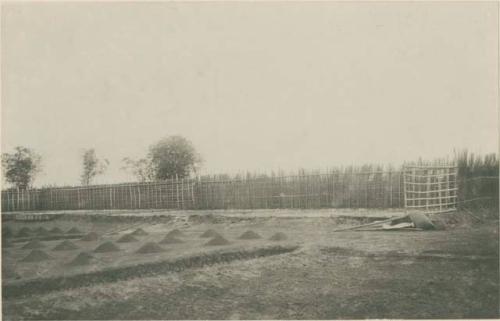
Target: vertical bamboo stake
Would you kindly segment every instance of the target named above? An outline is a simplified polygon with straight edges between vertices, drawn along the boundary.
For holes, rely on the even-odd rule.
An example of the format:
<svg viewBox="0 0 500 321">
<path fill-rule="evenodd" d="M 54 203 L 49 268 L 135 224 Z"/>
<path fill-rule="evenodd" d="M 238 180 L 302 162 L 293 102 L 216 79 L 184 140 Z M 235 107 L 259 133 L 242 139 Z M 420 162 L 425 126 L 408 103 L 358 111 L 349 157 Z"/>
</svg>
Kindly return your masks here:
<svg viewBox="0 0 500 321">
<path fill-rule="evenodd" d="M 181 206 L 183 210 L 184 208 L 184 178 L 182 178 L 181 181 Z"/>
<path fill-rule="evenodd" d="M 365 208 L 367 208 L 369 207 L 368 203 L 369 199 L 368 192 L 369 194 L 370 175 L 372 174 L 368 173 L 365 177 L 366 177 L 365 195 Z"/>
<path fill-rule="evenodd" d="M 129 199 L 129 203 L 128 201 L 129 208 L 130 208 L 134 207 L 132 205 L 133 198 L 132 189 L 130 185 L 128 185 Z"/>
<path fill-rule="evenodd" d="M 403 167 L 402 177 L 403 183 L 403 195 L 404 207 L 406 210 L 408 203 L 407 205 L 406 188 L 406 169 L 407 168 Z"/>
<path fill-rule="evenodd" d="M 158 187 L 160 186 L 158 183 L 154 185 L 154 189 L 155 203 L 155 208 L 158 208 Z"/>
<path fill-rule="evenodd" d="M 250 181 L 248 180 L 246 181 L 247 189 L 247 202 L 248 202 L 246 207 L 248 208 L 252 208 L 251 191 L 250 185 Z"/>
<path fill-rule="evenodd" d="M 28 211 L 29 210 L 31 209 L 30 196 L 30 191 L 28 190 L 26 190 L 27 206 Z"/>
<path fill-rule="evenodd" d="M 443 209 L 443 205 L 442 197 L 443 193 L 442 188 L 442 183 L 441 176 L 438 176 L 437 179 L 438 183 L 437 188 L 439 192 L 438 193 L 439 211 L 442 211 Z M 441 169 L 437 171 L 440 175 L 443 174 L 442 178 L 443 177 L 446 178 L 446 181 L 448 177 L 446 175 L 446 170 Z"/>
<path fill-rule="evenodd" d="M 431 178 L 433 171 L 430 169 L 424 169 L 424 174 L 425 172 L 427 176 L 426 180 L 427 186 L 426 184 L 427 189 L 425 194 L 423 195 L 426 195 L 426 199 L 425 204 L 427 212 L 428 211 L 430 206 L 432 194 L 431 182 Z"/>
<path fill-rule="evenodd" d="M 114 208 L 113 207 L 113 188 L 111 185 L 109 189 L 110 201 L 110 209 Z"/>
<path fill-rule="evenodd" d="M 393 170 L 389 171 L 389 178 L 388 178 L 390 194 L 390 208 L 394 207 L 393 206 L 393 186 L 392 181 L 393 183 L 392 178 L 392 171 Z"/>
<path fill-rule="evenodd" d="M 176 174 L 176 179 L 175 183 L 176 187 L 177 205 L 178 210 L 180 207 L 179 190 L 178 181 L 178 177 Z"/>
<path fill-rule="evenodd" d="M 458 209 L 459 204 L 458 201 L 459 201 L 458 196 L 458 167 L 454 167 L 453 174 L 454 181 L 453 188 L 455 188 L 454 194 L 455 198 L 455 209 Z"/>
<path fill-rule="evenodd" d="M 192 179 L 194 180 L 191 180 L 191 195 L 192 207 L 195 208 L 196 208 L 195 204 L 194 189 L 194 185 L 195 187 L 196 180 Z"/>
<path fill-rule="evenodd" d="M 444 204 L 450 203 L 449 202 L 450 198 L 449 198 L 451 191 L 450 192 L 451 185 L 450 185 L 452 181 L 452 176 L 453 176 L 450 168 L 448 168 L 444 170 L 445 174 L 445 180 L 443 183 L 444 187 L 443 185 L 442 189 L 445 189 L 444 194 L 441 201 Z M 444 211 L 445 210 L 450 207 L 448 206 L 450 205 L 442 205 Z"/>
<path fill-rule="evenodd" d="M 141 206 L 141 196 L 140 185 L 138 185 L 137 188 L 137 195 L 138 209 L 139 209 L 143 208 Z"/>
</svg>

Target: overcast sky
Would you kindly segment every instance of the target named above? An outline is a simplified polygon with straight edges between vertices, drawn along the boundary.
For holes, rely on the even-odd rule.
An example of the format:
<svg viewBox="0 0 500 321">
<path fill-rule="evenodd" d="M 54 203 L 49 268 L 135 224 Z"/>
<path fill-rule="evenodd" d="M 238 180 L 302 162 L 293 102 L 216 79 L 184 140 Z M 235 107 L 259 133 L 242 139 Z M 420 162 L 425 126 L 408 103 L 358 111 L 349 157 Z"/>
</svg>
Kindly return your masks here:
<svg viewBox="0 0 500 321">
<path fill-rule="evenodd" d="M 30 146 L 43 156 L 44 172 L 36 184 L 78 185 L 82 150 L 91 147 L 111 162 L 109 172 L 99 179 L 98 183 L 130 181 L 131 177 L 120 170 L 122 157 L 144 157 L 148 146 L 163 137 L 176 134 L 189 138 L 204 157 L 204 173 L 232 173 L 242 170 L 267 172 L 276 169 L 293 170 L 300 168 L 320 169 L 338 165 L 370 163 L 400 163 L 420 157 L 429 158 L 451 155 L 454 148 L 468 148 L 475 152 L 495 152 L 498 148 L 497 90 L 498 86 L 497 3 L 348 3 L 344 2 L 286 3 L 66 3 L 2 4 L 2 150 L 8 152 L 16 145 Z"/>
</svg>

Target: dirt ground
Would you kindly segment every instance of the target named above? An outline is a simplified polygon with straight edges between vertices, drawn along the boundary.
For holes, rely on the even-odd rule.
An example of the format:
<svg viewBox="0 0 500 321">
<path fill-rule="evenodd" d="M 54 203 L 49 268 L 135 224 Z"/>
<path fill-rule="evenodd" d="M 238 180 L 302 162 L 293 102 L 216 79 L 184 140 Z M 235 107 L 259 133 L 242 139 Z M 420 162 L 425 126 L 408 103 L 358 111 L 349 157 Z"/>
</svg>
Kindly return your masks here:
<svg viewBox="0 0 500 321">
<path fill-rule="evenodd" d="M 447 318 L 499 318 L 499 237 L 497 220 L 484 220 L 473 225 L 457 225 L 435 231 L 356 231 L 334 232 L 339 227 L 358 224 L 363 220 L 335 215 L 252 215 L 208 213 L 171 214 L 161 217 L 156 214 L 149 219 L 117 214 L 113 219 L 65 215 L 48 222 L 29 223 L 9 221 L 2 223 L 15 231 L 23 226 L 51 228 L 57 226 L 64 230 L 76 226 L 83 231 L 95 231 L 102 236 L 100 240 L 91 242 L 73 241 L 81 249 L 57 254 L 51 250 L 60 240 L 47 241 L 45 251 L 55 259 L 30 264 L 19 260 L 30 252 L 20 248 L 25 242 L 3 250 L 2 269 L 15 272 L 19 277 L 3 277 L 3 318 L 7 320 L 38 319 L 278 319 Z M 168 260 L 173 262 L 179 258 L 238 251 L 243 252 L 277 245 L 298 249 L 280 254 L 204 264 L 145 276 L 140 274 L 111 282 L 99 282 L 77 287 L 68 287 L 31 295 L 15 296 L 5 292 L 13 285 L 21 287 L 29 282 L 57 277 L 77 277 L 81 274 L 108 271 L 124 266 L 146 265 Z M 105 241 L 113 241 L 139 226 L 149 233 L 137 243 L 115 243 L 123 250 L 107 254 L 95 254 L 98 261 L 90 266 L 71 268 L 64 264 L 83 250 L 89 251 Z M 134 254 L 135 250 L 146 242 L 159 240 L 174 227 L 182 231 L 184 243 L 165 245 L 166 251 L 152 254 Z M 211 247 L 203 245 L 208 240 L 198 237 L 208 229 L 214 229 L 230 241 L 230 245 Z M 239 240 L 238 236 L 250 229 L 263 237 L 258 240 Z M 276 232 L 283 232 L 289 237 L 286 241 L 272 242 L 267 239 Z M 377 213 L 382 217 L 393 213 Z"/>
</svg>

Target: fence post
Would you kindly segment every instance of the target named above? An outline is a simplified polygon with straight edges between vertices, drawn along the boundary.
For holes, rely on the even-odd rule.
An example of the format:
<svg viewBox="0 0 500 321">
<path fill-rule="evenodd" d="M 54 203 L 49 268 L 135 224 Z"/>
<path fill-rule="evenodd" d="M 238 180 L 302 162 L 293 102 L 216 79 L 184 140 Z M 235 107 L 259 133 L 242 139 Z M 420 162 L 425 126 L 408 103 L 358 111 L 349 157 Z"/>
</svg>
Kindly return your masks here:
<svg viewBox="0 0 500 321">
<path fill-rule="evenodd" d="M 110 209 L 114 208 L 113 207 L 113 188 L 111 185 L 109 189 L 110 197 Z"/>
<path fill-rule="evenodd" d="M 138 184 L 137 188 L 137 192 L 138 206 L 139 210 L 141 207 L 141 198 L 140 187 Z"/>
<path fill-rule="evenodd" d="M 184 199 L 184 178 L 181 178 L 181 206 L 183 210 L 185 208 Z"/>
<path fill-rule="evenodd" d="M 403 200 L 405 210 L 407 206 L 406 199 L 406 182 L 405 184 L 406 176 L 406 169 L 407 168 L 403 167 L 402 175 L 403 187 Z M 400 179 L 400 183 L 401 185 L 401 181 Z"/>
<path fill-rule="evenodd" d="M 191 191 L 192 207 L 195 208 L 196 208 L 195 204 L 194 191 L 194 185 L 195 187 L 196 180 L 191 180 Z"/>
<path fill-rule="evenodd" d="M 181 208 L 180 207 L 179 191 L 178 180 L 178 175 L 176 174 L 175 182 L 176 190 L 177 205 L 177 209 Z"/>
<path fill-rule="evenodd" d="M 27 210 L 31 210 L 30 194 L 30 192 L 27 188 L 26 190 L 26 194 L 27 204 Z"/>
</svg>

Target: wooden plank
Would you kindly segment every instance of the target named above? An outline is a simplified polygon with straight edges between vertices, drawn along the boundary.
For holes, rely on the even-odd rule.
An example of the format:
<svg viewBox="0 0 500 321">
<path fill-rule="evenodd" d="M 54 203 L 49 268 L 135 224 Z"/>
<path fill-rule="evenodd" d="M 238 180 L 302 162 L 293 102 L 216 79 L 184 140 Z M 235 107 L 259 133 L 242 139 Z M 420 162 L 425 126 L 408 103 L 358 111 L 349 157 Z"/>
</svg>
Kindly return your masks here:
<svg viewBox="0 0 500 321">
<path fill-rule="evenodd" d="M 352 230 L 365 227 L 374 226 L 382 224 L 391 222 L 398 219 L 401 219 L 407 216 L 408 215 L 404 215 L 396 217 L 395 217 L 384 220 L 374 222 L 370 223 L 363 224 L 355 226 L 348 227 L 344 228 L 337 229 L 332 231 L 332 232 L 336 232 Z"/>
</svg>

